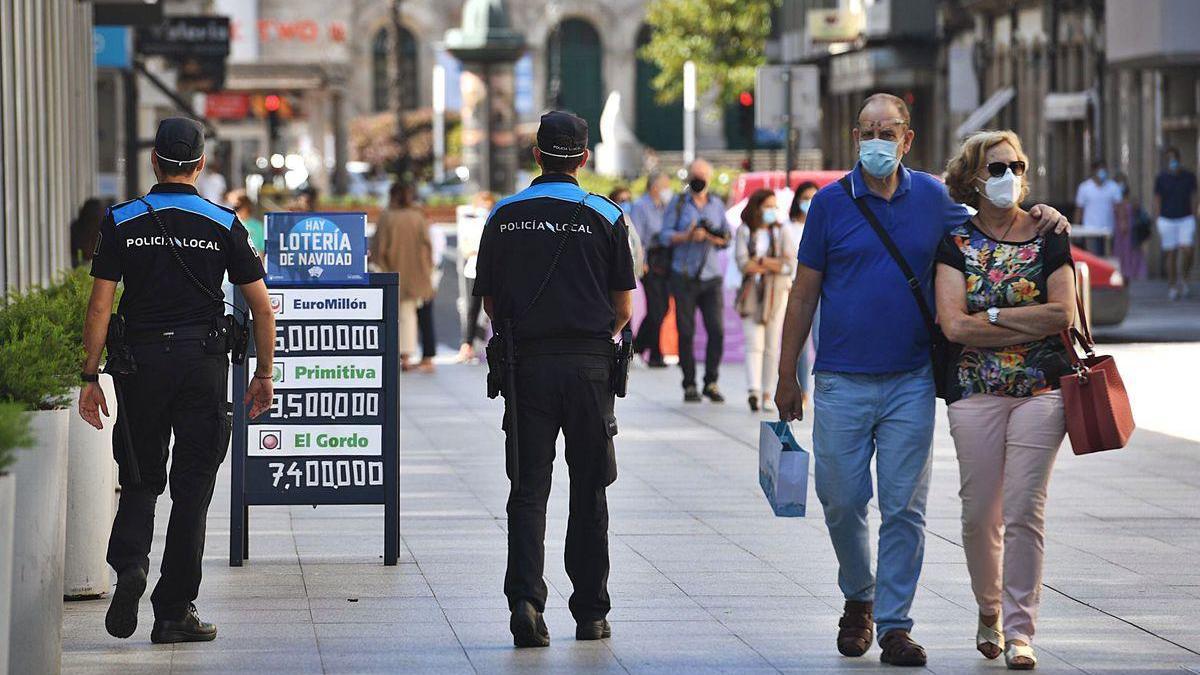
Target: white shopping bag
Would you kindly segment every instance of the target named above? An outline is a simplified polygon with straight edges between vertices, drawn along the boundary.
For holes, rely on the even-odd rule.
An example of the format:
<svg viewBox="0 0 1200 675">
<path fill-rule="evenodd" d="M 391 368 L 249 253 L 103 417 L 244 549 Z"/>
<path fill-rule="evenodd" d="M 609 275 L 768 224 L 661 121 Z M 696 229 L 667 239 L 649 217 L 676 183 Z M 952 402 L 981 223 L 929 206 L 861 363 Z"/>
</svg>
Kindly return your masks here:
<svg viewBox="0 0 1200 675">
<path fill-rule="evenodd" d="M 801 517 L 805 515 L 808 475 L 809 453 L 800 447 L 793 435 L 787 422 L 761 422 L 759 448 L 760 459 L 759 470 L 759 482 L 776 516 Z"/>
</svg>

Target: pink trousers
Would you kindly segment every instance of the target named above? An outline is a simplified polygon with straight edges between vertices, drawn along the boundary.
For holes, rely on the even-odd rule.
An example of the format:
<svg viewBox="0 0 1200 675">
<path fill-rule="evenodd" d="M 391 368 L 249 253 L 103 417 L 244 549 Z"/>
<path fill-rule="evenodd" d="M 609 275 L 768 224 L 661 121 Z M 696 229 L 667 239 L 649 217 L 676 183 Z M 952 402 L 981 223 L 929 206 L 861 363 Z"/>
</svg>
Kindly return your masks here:
<svg viewBox="0 0 1200 675">
<path fill-rule="evenodd" d="M 973 591 L 982 615 L 1002 614 L 1005 640 L 1021 640 L 1031 644 L 1039 605 L 1044 549 L 1044 516 L 1047 488 L 1055 458 L 1065 434 L 1064 408 L 1060 392 L 1056 391 L 1028 398 L 1017 398 L 978 394 L 954 403 L 948 408 L 951 433 L 955 443 L 960 470 L 963 540 Z"/>
</svg>

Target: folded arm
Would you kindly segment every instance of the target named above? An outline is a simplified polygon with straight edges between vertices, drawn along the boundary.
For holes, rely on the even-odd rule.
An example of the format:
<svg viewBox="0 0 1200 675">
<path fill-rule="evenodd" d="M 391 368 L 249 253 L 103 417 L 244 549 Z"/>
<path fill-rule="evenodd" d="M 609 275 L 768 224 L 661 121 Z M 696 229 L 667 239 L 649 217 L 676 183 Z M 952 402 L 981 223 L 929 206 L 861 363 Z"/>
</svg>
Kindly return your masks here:
<svg viewBox="0 0 1200 675">
<path fill-rule="evenodd" d="M 983 313 L 969 314 L 966 308 L 966 277 L 960 270 L 939 262 L 935 282 L 938 321 L 946 337 L 953 342 L 974 347 L 1003 347 L 1032 341 L 1041 337 L 1009 328 L 990 324 Z"/>
<path fill-rule="evenodd" d="M 1051 274 L 1047 282 L 1047 303 L 1011 308 L 1003 308 L 999 314 L 998 325 L 1018 332 L 1039 336 L 1052 335 L 1070 327 L 1075 320 L 1075 279 L 1073 266 L 1063 265 Z"/>
</svg>

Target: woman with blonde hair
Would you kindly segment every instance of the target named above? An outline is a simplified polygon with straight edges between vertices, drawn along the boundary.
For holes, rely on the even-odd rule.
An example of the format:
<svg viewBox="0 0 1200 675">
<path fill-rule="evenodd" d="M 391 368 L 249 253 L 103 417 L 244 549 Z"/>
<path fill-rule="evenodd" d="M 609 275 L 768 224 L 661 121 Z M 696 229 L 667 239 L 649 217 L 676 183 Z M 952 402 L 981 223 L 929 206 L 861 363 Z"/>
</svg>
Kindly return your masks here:
<svg viewBox="0 0 1200 675">
<path fill-rule="evenodd" d="M 748 403 L 751 410 L 757 412 L 760 406 L 767 411 L 774 410 L 773 397 L 777 380 L 785 311 L 796 262 L 798 243 L 791 235 L 791 230 L 782 224 L 773 190 L 761 189 L 751 194 L 741 214 L 741 223 L 735 233 L 735 258 L 743 279 L 735 305 L 743 320 L 748 388 Z"/>
<path fill-rule="evenodd" d="M 972 587 L 980 610 L 976 646 L 990 660 L 1003 653 L 1009 669 L 1032 670 L 1038 661 L 1031 645 L 1039 605 L 1044 547 L 1044 509 L 1051 470 L 1066 429 L 1058 379 L 1071 369 L 1059 333 L 1074 322 L 1075 279 L 1068 238 L 1061 234 L 1038 235 L 1038 222 L 1019 206 L 1028 194 L 1028 161 L 1017 135 L 1010 131 L 985 131 L 970 136 L 947 166 L 946 182 L 953 199 L 979 209 L 975 215 L 950 232 L 939 247 L 935 285 L 939 323 L 949 339 L 964 346 L 956 363 L 948 412 L 960 469 L 963 540 Z"/>
</svg>

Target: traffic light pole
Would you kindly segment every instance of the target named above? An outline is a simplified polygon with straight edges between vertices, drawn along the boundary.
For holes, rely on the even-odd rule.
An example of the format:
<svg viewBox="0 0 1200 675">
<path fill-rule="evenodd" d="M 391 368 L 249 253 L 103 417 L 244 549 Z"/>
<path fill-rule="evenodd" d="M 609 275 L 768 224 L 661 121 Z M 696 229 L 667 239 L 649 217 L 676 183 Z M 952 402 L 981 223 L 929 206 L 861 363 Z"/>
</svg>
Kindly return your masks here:
<svg viewBox="0 0 1200 675">
<path fill-rule="evenodd" d="M 790 177 L 795 164 L 795 143 L 793 125 L 793 86 L 791 69 L 790 66 L 783 69 L 783 77 L 785 93 L 785 125 L 786 130 L 785 139 L 785 184 L 790 188 Z"/>
</svg>

